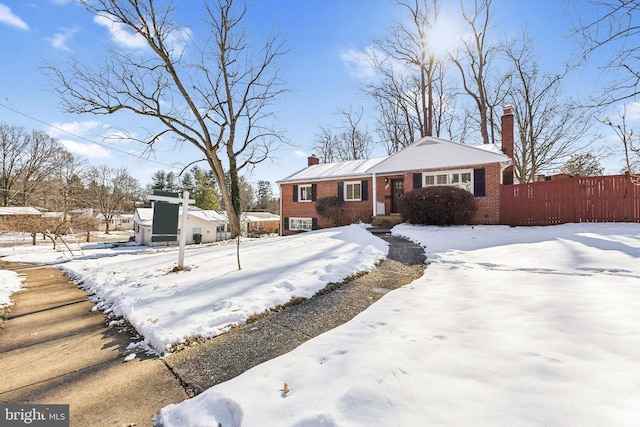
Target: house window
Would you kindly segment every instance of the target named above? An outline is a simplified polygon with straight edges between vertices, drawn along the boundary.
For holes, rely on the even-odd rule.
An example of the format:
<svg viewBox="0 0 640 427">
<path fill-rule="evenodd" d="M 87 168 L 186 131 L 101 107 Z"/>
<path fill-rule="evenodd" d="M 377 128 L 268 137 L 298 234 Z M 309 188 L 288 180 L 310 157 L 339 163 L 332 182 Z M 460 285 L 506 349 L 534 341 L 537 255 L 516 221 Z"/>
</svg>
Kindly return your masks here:
<svg viewBox="0 0 640 427">
<path fill-rule="evenodd" d="M 462 171 L 449 171 L 445 173 L 441 172 L 437 173 L 424 173 L 424 187 L 435 186 L 455 186 L 466 190 L 472 192 L 472 170 L 464 170 Z"/>
<path fill-rule="evenodd" d="M 345 194 L 344 201 L 360 201 L 362 198 L 361 193 L 361 181 L 356 181 L 354 182 L 345 182 Z"/>
<path fill-rule="evenodd" d="M 216 232 L 219 233 L 223 233 L 225 232 L 226 224 L 216 225 Z"/>
<path fill-rule="evenodd" d="M 312 218 L 289 218 L 289 230 L 293 230 L 308 231 L 312 230 L 313 223 Z"/>
<path fill-rule="evenodd" d="M 312 185 L 300 185 L 298 188 L 299 193 L 298 198 L 299 201 L 304 202 L 311 202 L 312 200 Z"/>
</svg>

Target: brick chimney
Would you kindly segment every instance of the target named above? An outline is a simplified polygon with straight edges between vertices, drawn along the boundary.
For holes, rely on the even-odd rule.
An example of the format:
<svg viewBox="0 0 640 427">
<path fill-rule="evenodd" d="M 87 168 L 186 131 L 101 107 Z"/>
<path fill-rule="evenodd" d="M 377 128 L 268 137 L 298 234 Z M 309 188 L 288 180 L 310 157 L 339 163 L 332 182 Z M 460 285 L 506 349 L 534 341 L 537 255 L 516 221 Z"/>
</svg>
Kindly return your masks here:
<svg viewBox="0 0 640 427">
<path fill-rule="evenodd" d="M 320 163 L 319 158 L 316 157 L 315 154 L 312 154 L 312 155 L 308 157 L 308 166 L 317 165 Z"/>
<path fill-rule="evenodd" d="M 512 104 L 507 104 L 503 106 L 503 114 L 501 118 L 501 129 L 502 127 L 501 135 L 502 149 L 503 153 L 513 160 L 514 150 L 514 117 L 512 111 Z M 514 183 L 514 177 L 513 164 L 503 171 L 503 184 L 510 185 Z"/>
</svg>

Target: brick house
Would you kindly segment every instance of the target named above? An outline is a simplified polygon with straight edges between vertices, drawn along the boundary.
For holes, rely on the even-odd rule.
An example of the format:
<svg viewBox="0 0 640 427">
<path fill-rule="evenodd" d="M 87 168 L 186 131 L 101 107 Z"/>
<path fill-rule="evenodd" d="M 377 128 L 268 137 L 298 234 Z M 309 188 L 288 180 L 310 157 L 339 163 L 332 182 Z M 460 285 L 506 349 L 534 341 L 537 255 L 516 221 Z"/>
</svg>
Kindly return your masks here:
<svg viewBox="0 0 640 427">
<path fill-rule="evenodd" d="M 503 131 L 502 148 L 491 144 L 476 146 L 465 145 L 433 137 L 424 137 L 390 157 L 325 164 L 320 164 L 318 159 L 313 156 L 309 157 L 306 168 L 278 182 L 281 192 L 281 232 L 284 236 L 295 232 L 335 226 L 332 221 L 318 215 L 315 207 L 317 199 L 329 196 L 337 196 L 344 201 L 343 223 L 364 222 L 389 217 L 399 217 L 397 202 L 402 194 L 413 189 L 428 186 L 449 185 L 461 187 L 475 195 L 478 209 L 473 222 L 479 224 L 500 224 L 500 184 L 512 183 L 513 121 L 510 106 L 506 106 L 502 120 Z"/>
</svg>

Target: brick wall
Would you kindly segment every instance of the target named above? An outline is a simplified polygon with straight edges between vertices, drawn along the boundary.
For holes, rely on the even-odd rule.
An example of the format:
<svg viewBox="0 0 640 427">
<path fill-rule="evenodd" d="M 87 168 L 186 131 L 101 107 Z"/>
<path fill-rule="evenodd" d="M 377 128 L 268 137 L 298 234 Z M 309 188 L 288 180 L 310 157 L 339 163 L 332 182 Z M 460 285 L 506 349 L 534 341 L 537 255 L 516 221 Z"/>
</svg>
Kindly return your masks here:
<svg viewBox="0 0 640 427">
<path fill-rule="evenodd" d="M 436 172 L 450 170 L 472 169 L 485 168 L 485 196 L 475 198 L 478 207 L 478 211 L 473 222 L 477 224 L 500 224 L 500 184 L 501 172 L 499 164 L 486 164 L 450 169 L 435 169 L 408 171 L 402 175 L 386 176 L 377 176 L 377 202 L 384 202 L 386 215 L 391 212 L 391 179 L 404 179 L 404 192 L 412 191 L 413 187 L 413 173 Z M 335 226 L 332 220 L 321 217 L 316 213 L 315 202 L 293 202 L 293 184 L 282 184 L 282 219 L 287 218 L 317 218 L 317 228 L 327 228 Z M 367 178 L 367 201 L 344 202 L 342 224 L 348 224 L 360 221 L 367 222 L 371 220 L 373 208 L 373 193 L 372 178 Z M 360 179 L 332 180 L 306 183 L 302 182 L 294 185 L 317 184 L 317 199 L 338 194 L 338 182 L 359 181 L 364 180 Z M 283 230 L 284 235 L 297 233 L 295 231 Z"/>
<path fill-rule="evenodd" d="M 485 196 L 479 197 L 475 197 L 478 209 L 473 221 L 474 224 L 500 224 L 500 195 L 501 169 L 498 163 L 493 164 L 478 165 L 449 169 L 444 168 L 438 169 L 429 169 L 404 172 L 404 180 L 405 192 L 413 190 L 413 173 L 434 172 L 452 170 L 475 169 L 481 168 L 485 168 Z"/>
<path fill-rule="evenodd" d="M 366 222 L 370 222 L 372 214 L 372 178 L 356 178 L 329 180 L 325 181 L 294 183 L 298 185 L 316 184 L 316 200 L 325 197 L 338 195 L 338 182 L 367 181 L 367 200 L 359 201 L 344 201 L 342 224 L 349 224 L 360 221 Z M 282 230 L 283 235 L 293 234 L 297 231 L 284 230 L 284 218 L 316 218 L 318 228 L 327 228 L 336 226 L 331 219 L 320 217 L 315 210 L 316 202 L 294 202 L 293 192 L 294 184 L 287 184 L 281 184 L 281 195 L 282 211 L 281 215 L 283 222 Z"/>
</svg>

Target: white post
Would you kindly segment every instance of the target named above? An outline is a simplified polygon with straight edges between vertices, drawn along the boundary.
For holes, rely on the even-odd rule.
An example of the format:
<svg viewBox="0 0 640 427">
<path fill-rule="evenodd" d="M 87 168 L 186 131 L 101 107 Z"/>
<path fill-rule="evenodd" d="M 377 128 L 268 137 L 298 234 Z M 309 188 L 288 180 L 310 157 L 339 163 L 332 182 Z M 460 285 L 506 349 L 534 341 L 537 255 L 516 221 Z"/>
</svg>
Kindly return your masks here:
<svg viewBox="0 0 640 427">
<path fill-rule="evenodd" d="M 377 182 L 376 175 L 374 172 L 372 175 L 372 193 L 373 207 L 372 211 L 374 217 L 377 216 Z"/>
<path fill-rule="evenodd" d="M 189 200 L 189 192 L 185 190 L 183 193 L 183 198 L 179 200 L 182 205 L 182 220 L 180 237 L 179 244 L 179 253 L 178 268 L 183 270 L 184 266 L 184 252 L 186 244 L 186 233 Z"/>
</svg>

